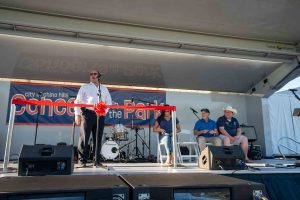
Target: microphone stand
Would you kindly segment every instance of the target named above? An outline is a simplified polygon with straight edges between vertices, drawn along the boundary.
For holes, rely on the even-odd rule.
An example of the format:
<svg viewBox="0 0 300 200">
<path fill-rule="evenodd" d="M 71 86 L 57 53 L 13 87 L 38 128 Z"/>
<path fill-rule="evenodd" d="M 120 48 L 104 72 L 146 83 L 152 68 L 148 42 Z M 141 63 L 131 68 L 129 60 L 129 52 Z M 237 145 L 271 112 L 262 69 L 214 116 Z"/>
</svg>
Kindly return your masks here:
<svg viewBox="0 0 300 200">
<path fill-rule="evenodd" d="M 145 144 L 148 149 L 149 149 L 149 153 L 148 158 L 152 157 L 151 152 L 151 118 L 150 116 L 152 115 L 150 115 L 148 121 L 149 137 L 148 145 Z M 151 102 L 139 99 L 140 98 L 136 98 L 132 97 L 132 100 L 136 100 L 141 102 L 146 103 L 150 105 L 151 105 Z"/>
<path fill-rule="evenodd" d="M 293 94 L 294 95 L 296 99 L 300 101 L 300 98 L 296 93 L 297 90 L 295 89 L 289 89 Z"/>
<path fill-rule="evenodd" d="M 72 126 L 72 145 L 74 148 L 74 144 L 75 132 L 75 128 L 76 124 L 75 121 L 73 121 Z"/>
<path fill-rule="evenodd" d="M 200 119 L 198 115 L 197 116 L 196 112 L 192 111 L 195 116 L 199 119 Z"/>
<path fill-rule="evenodd" d="M 97 119 L 96 126 L 96 138 L 95 153 L 94 160 L 95 158 L 95 165 L 97 168 L 99 164 L 97 163 L 98 161 L 98 142 L 99 138 L 98 134 L 99 136 L 98 130 L 99 132 L 99 116 L 100 115 L 96 114 Z M 101 98 L 101 91 L 100 84 L 101 86 L 100 81 L 100 76 L 98 76 L 98 84 L 99 82 L 98 89 L 98 93 L 99 91 L 98 98 L 98 103 L 100 103 L 102 99 Z"/>
<path fill-rule="evenodd" d="M 37 105 L 38 112 L 37 113 L 36 120 L 35 135 L 34 141 L 34 145 L 36 145 L 37 135 L 39 122 L 40 110 L 40 105 Z M 39 92 L 38 95 L 38 100 L 41 101 L 42 92 Z"/>
<path fill-rule="evenodd" d="M 74 115 L 72 126 L 72 145 L 74 149 L 75 140 L 74 142 L 75 138 L 75 128 L 76 124 L 75 120 L 75 116 Z M 74 98 L 75 97 L 76 99 L 76 96 L 69 96 L 70 98 Z"/>
</svg>

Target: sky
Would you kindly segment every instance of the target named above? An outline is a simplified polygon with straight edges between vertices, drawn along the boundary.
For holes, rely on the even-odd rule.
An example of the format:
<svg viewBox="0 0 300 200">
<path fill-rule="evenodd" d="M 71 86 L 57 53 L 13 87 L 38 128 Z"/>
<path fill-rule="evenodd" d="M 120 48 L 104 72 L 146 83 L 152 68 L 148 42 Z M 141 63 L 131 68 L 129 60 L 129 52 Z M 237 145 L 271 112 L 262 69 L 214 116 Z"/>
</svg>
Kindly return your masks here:
<svg viewBox="0 0 300 200">
<path fill-rule="evenodd" d="M 289 82 L 283 87 L 279 90 L 277 92 L 285 91 L 286 90 L 300 87 L 300 77 L 299 77 L 297 78 L 296 78 L 293 80 Z"/>
</svg>

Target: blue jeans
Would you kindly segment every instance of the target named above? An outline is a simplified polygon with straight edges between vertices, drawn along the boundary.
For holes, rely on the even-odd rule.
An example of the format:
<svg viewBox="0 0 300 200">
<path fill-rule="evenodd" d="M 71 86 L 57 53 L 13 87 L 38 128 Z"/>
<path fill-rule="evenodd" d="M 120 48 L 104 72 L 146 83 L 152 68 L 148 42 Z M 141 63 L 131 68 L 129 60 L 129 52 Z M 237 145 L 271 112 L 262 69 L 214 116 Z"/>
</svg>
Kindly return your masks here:
<svg viewBox="0 0 300 200">
<path fill-rule="evenodd" d="M 166 151 L 167 155 L 171 154 L 173 151 L 172 139 L 172 135 L 170 134 L 166 133 L 164 134 L 159 134 L 159 142 L 164 144 Z"/>
</svg>

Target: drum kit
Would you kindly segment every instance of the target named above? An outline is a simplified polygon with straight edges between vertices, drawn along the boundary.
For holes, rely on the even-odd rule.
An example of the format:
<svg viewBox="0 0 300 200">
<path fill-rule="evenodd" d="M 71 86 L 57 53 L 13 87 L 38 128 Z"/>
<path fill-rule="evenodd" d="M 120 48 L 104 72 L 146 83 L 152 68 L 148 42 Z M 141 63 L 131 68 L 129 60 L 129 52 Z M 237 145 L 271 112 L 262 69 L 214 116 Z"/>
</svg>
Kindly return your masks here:
<svg viewBox="0 0 300 200">
<path fill-rule="evenodd" d="M 102 157 L 106 160 L 113 160 L 117 158 L 119 156 L 120 159 L 121 157 L 120 150 L 121 150 L 119 145 L 121 141 L 128 141 L 128 132 L 124 125 L 120 124 L 117 124 L 111 128 L 111 132 L 110 134 L 106 134 L 106 142 L 102 145 L 101 152 Z"/>
<path fill-rule="evenodd" d="M 145 159 L 145 146 L 148 147 L 146 143 L 144 138 L 139 134 L 139 130 L 143 130 L 144 129 L 130 127 L 130 131 L 122 124 L 116 124 L 111 128 L 110 133 L 105 135 L 106 139 L 106 141 L 102 146 L 101 151 L 101 155 L 104 160 L 116 161 L 123 162 L 130 162 L 131 160 L 135 160 L 139 158 Z M 139 150 L 138 145 L 138 141 L 141 141 L 142 145 L 142 151 Z M 132 131 L 136 132 L 135 133 L 135 137 L 134 138 L 130 137 L 130 139 L 129 136 Z M 131 144 L 135 142 L 135 146 L 131 151 Z M 127 146 L 127 152 L 126 154 L 124 150 Z M 144 131 L 144 135 L 145 137 L 145 133 Z"/>
</svg>

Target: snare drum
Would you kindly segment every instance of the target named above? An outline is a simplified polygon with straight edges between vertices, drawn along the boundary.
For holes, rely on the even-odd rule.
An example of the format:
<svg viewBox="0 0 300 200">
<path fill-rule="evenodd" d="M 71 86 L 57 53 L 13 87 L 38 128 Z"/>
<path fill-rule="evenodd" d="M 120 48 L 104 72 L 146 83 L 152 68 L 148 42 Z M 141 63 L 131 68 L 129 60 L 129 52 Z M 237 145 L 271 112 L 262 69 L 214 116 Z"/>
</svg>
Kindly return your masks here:
<svg viewBox="0 0 300 200">
<path fill-rule="evenodd" d="M 109 140 L 105 142 L 102 146 L 101 151 L 101 155 L 107 160 L 112 160 L 118 157 L 119 153 L 119 146 L 116 142 L 112 140 Z"/>
<path fill-rule="evenodd" d="M 127 140 L 127 136 L 128 132 L 122 124 L 118 124 L 114 126 L 112 130 L 112 133 L 114 137 L 114 139 L 119 140 Z"/>
</svg>

